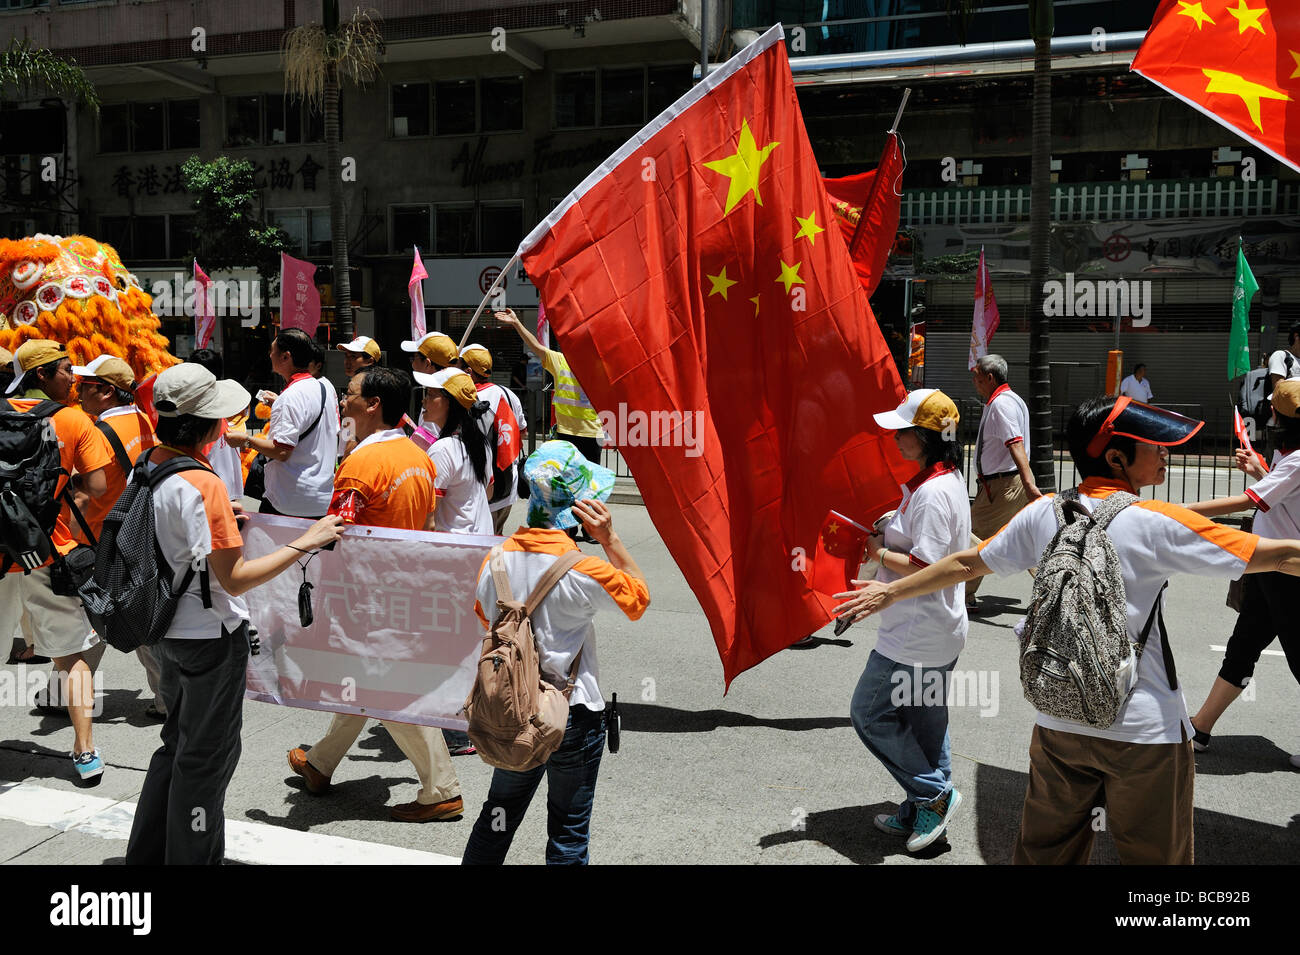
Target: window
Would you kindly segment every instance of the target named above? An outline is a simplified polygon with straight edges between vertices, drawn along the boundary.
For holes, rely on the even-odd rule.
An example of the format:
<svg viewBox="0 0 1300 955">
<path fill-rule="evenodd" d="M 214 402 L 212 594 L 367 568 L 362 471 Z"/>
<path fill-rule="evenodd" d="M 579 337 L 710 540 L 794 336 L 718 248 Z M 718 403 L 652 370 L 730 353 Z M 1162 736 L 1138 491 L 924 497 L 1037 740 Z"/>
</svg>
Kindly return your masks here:
<svg viewBox="0 0 1300 955">
<path fill-rule="evenodd" d="M 174 214 L 169 216 L 168 231 L 168 238 L 170 257 L 175 258 L 190 257 L 194 251 L 194 232 L 197 216 Z"/>
<path fill-rule="evenodd" d="M 426 136 L 430 133 L 430 88 L 428 83 L 414 83 L 410 84 L 394 84 L 391 89 L 392 123 L 392 133 L 393 137 Z"/>
<path fill-rule="evenodd" d="M 226 146 L 231 147 L 319 142 L 324 140 L 324 114 L 306 109 L 300 101 L 289 99 L 282 94 L 251 94 L 225 97 L 226 127 Z M 342 102 L 340 99 L 339 118 L 341 136 L 342 124 Z"/>
<path fill-rule="evenodd" d="M 475 208 L 471 203 L 462 205 L 438 205 L 435 210 L 435 222 L 434 253 L 444 255 L 463 255 L 472 254 L 476 251 L 475 230 Z"/>
<path fill-rule="evenodd" d="M 125 260 L 156 261 L 181 259 L 192 251 L 192 240 L 195 216 L 187 214 L 149 216 L 104 216 L 100 218 L 100 234 L 105 242 L 113 246 Z"/>
<path fill-rule="evenodd" d="M 308 210 L 308 236 L 307 255 L 314 257 L 323 257 L 331 254 L 331 222 L 328 208 Z"/>
<path fill-rule="evenodd" d="M 524 237 L 522 204 L 517 203 L 510 204 L 484 204 L 480 206 L 481 220 L 481 239 L 479 251 L 482 254 L 512 254 Z"/>
<path fill-rule="evenodd" d="M 226 97 L 226 144 L 230 146 L 247 146 L 258 145 L 261 141 L 261 105 L 262 99 L 259 94 L 249 96 Z"/>
<path fill-rule="evenodd" d="M 190 149 L 199 147 L 199 101 L 195 99 L 107 105 L 101 108 L 99 147 L 102 153 L 125 152 L 148 152 L 172 149 Z"/>
<path fill-rule="evenodd" d="M 330 255 L 330 220 L 328 208 L 316 208 L 308 209 L 267 209 L 267 219 L 269 223 L 285 231 L 289 237 L 292 254 L 318 258 Z"/>
<path fill-rule="evenodd" d="M 626 69 L 605 69 L 600 72 L 600 126 L 629 125 L 641 125 L 644 120 L 645 71 L 640 68 Z"/>
<path fill-rule="evenodd" d="M 480 128 L 485 132 L 515 131 L 524 129 L 524 101 L 522 76 L 485 78 L 480 81 L 480 100 L 482 111 Z"/>
<path fill-rule="evenodd" d="M 444 81 L 435 84 L 435 130 L 438 135 L 469 134 L 476 132 L 476 84 L 474 80 Z"/>
<path fill-rule="evenodd" d="M 559 74 L 556 78 L 555 93 L 555 125 L 560 128 L 595 126 L 596 104 L 596 71 L 583 72 Z"/>
<path fill-rule="evenodd" d="M 290 246 L 296 253 L 301 254 L 306 245 L 306 219 L 305 212 L 299 209 L 287 210 L 271 209 L 266 212 L 268 223 L 283 230 L 289 236 Z"/>
<path fill-rule="evenodd" d="M 431 211 L 428 205 L 417 206 L 394 206 L 392 213 L 392 239 L 391 248 L 393 252 L 411 252 L 416 245 L 427 250 L 431 248 L 430 241 Z"/>
<path fill-rule="evenodd" d="M 302 141 L 302 107 L 299 101 L 290 102 L 284 97 L 276 97 L 268 95 L 265 100 L 266 135 L 268 143 L 277 144 L 295 144 Z"/>
<path fill-rule="evenodd" d="M 651 67 L 648 71 L 647 96 L 647 120 L 653 119 L 690 89 L 692 85 L 692 67 L 687 65 Z"/>
</svg>

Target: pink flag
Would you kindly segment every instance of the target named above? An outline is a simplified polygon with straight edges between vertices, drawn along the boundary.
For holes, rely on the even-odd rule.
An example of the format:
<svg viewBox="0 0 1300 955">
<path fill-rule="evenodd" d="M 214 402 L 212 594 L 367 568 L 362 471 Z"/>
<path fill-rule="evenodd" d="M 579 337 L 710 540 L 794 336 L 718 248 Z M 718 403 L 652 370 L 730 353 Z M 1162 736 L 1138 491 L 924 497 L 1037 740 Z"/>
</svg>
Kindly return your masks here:
<svg viewBox="0 0 1300 955">
<path fill-rule="evenodd" d="M 977 361 L 988 353 L 989 344 L 998 326 L 1000 318 L 997 304 L 984 256 L 984 250 L 981 248 L 974 298 L 974 308 L 969 357 L 968 369 L 974 369 Z"/>
<path fill-rule="evenodd" d="M 196 348 L 207 348 L 214 334 L 216 318 L 211 286 L 212 282 L 208 275 L 203 271 L 195 258 L 193 262 L 193 274 L 196 287 L 194 310 Z"/>
<path fill-rule="evenodd" d="M 536 336 L 538 340 L 544 347 L 549 348 L 549 323 L 546 319 L 544 305 L 539 301 L 538 306 Z"/>
<path fill-rule="evenodd" d="M 310 337 L 314 337 L 320 321 L 321 309 L 319 293 L 314 282 L 315 265 L 292 257 L 282 252 L 281 289 L 281 329 L 300 328 Z"/>
<path fill-rule="evenodd" d="M 414 249 L 414 259 L 413 268 L 408 283 L 411 313 L 411 339 L 418 342 L 427 333 L 426 323 L 425 306 L 422 283 L 428 276 L 424 266 L 417 245 Z"/>
</svg>

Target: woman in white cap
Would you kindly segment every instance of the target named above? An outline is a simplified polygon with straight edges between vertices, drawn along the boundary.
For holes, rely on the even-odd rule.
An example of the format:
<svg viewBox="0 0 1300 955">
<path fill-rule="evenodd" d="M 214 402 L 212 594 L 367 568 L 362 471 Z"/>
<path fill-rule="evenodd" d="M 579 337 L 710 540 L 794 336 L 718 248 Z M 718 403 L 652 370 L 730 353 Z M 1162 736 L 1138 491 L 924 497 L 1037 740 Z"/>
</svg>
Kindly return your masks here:
<svg viewBox="0 0 1300 955">
<path fill-rule="evenodd" d="M 437 471 L 435 484 L 437 502 L 434 514 L 436 531 L 493 535 L 493 525 L 487 494 L 487 486 L 492 474 L 488 441 L 482 425 L 489 408 L 486 402 L 480 401 L 474 384 L 466 373 L 454 368 L 446 368 L 434 374 L 414 373 L 415 380 L 424 387 L 423 419 L 438 428 L 439 438 L 427 449 Z"/>
<path fill-rule="evenodd" d="M 877 641 L 851 700 L 851 720 L 862 741 L 902 786 L 907 796 L 895 813 L 875 816 L 875 826 L 885 832 L 907 838 L 907 850 L 917 852 L 941 838 L 962 797 L 953 786 L 946 700 L 950 673 L 965 643 L 968 627 L 963 584 L 882 612 Z M 903 486 L 903 498 L 883 532 L 868 539 L 867 556 L 880 564 L 877 580 L 888 582 L 907 576 L 969 545 L 969 500 L 965 480 L 957 469 L 959 447 L 954 438 L 960 413 L 950 398 L 935 389 L 917 389 L 897 410 L 874 415 L 881 428 L 892 430 L 903 458 L 919 463 L 921 470 Z"/>
<path fill-rule="evenodd" d="M 153 396 L 158 415 L 157 436 L 161 445 L 147 453 L 148 471 L 182 455 L 191 458 L 201 466 L 165 477 L 152 491 L 155 531 L 160 552 L 175 573 L 174 584 L 179 587 L 188 568 L 197 561 L 199 570 L 180 599 L 167 633 L 154 647 L 161 669 L 160 687 L 167 718 L 161 732 L 162 745 L 152 757 L 138 803 L 126 855 L 127 864 L 220 864 L 224 853 L 224 797 L 238 761 L 246 664 L 249 651 L 249 611 L 241 595 L 279 575 L 309 553 L 339 539 L 342 519 L 332 515 L 320 519 L 291 544 L 255 560 L 244 560 L 241 537 L 225 486 L 208 465 L 200 449 L 215 441 L 224 419 L 247 407 L 251 396 L 236 382 L 217 379 L 201 365 L 187 362 L 165 370 L 156 379 Z"/>
</svg>

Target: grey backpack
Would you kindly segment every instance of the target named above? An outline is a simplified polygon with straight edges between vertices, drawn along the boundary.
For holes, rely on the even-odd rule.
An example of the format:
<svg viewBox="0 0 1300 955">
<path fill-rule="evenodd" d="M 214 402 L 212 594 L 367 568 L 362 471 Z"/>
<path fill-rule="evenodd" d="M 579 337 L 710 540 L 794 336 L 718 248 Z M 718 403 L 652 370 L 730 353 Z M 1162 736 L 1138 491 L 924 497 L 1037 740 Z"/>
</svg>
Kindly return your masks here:
<svg viewBox="0 0 1300 955">
<path fill-rule="evenodd" d="M 1077 489 L 1058 494 L 1053 501 L 1059 529 L 1044 553 L 1035 576 L 1029 609 L 1020 632 L 1020 673 L 1026 699 L 1044 714 L 1100 728 L 1110 728 L 1137 683 L 1139 662 L 1161 603 L 1159 594 L 1136 644 L 1130 641 L 1127 630 L 1127 600 L 1118 557 L 1106 529 L 1115 516 L 1138 499 L 1132 494 L 1116 491 L 1098 504 L 1091 515 L 1080 503 Z M 1161 614 L 1161 623 L 1166 667 L 1172 689 L 1176 687 L 1176 677 Z"/>
</svg>

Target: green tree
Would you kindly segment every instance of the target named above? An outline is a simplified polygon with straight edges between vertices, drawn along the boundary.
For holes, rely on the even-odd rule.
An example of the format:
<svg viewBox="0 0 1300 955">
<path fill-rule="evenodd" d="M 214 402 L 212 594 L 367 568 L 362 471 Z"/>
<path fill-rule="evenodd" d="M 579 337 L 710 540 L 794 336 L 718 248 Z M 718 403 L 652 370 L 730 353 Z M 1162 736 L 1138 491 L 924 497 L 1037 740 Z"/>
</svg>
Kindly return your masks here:
<svg viewBox="0 0 1300 955">
<path fill-rule="evenodd" d="M 312 109 L 323 110 L 327 153 L 326 178 L 329 186 L 331 239 L 337 331 L 343 341 L 353 338 L 353 326 L 346 217 L 344 207 L 338 115 L 340 84 L 345 79 L 364 86 L 378 73 L 378 60 L 383 51 L 383 41 L 374 19 L 366 12 L 355 10 L 350 21 L 340 25 L 338 0 L 323 0 L 323 24 L 305 24 L 287 32 L 283 45 L 286 91 L 290 97 L 304 101 Z"/>
<path fill-rule="evenodd" d="M 0 98 L 22 98 L 39 93 L 49 93 L 78 101 L 97 114 L 101 105 L 96 89 L 74 60 L 60 58 L 47 49 L 33 49 L 29 41 L 13 38 L 4 50 L 0 51 Z"/>
<path fill-rule="evenodd" d="M 258 190 L 253 164 L 247 159 L 234 160 L 224 156 L 206 162 L 193 155 L 181 166 L 182 184 L 193 198 L 192 206 L 197 214 L 190 253 L 207 272 L 254 267 L 269 288 L 279 275 L 281 251 L 291 252 L 290 238 L 284 230 L 265 224 L 257 213 Z"/>
<path fill-rule="evenodd" d="M 1051 41 L 1054 31 L 1054 0 L 1028 0 L 1029 29 L 1034 45 L 1033 95 L 1032 99 L 1029 306 L 1030 337 L 1029 362 L 1030 391 L 1027 403 L 1030 411 L 1031 465 L 1037 485 L 1043 492 L 1055 489 L 1051 394 L 1049 322 L 1043 311 L 1044 284 L 1049 273 L 1051 211 L 1050 179 L 1051 131 Z M 959 42 L 964 45 L 971 17 L 982 5 L 982 0 L 947 0 L 948 14 Z"/>
</svg>

